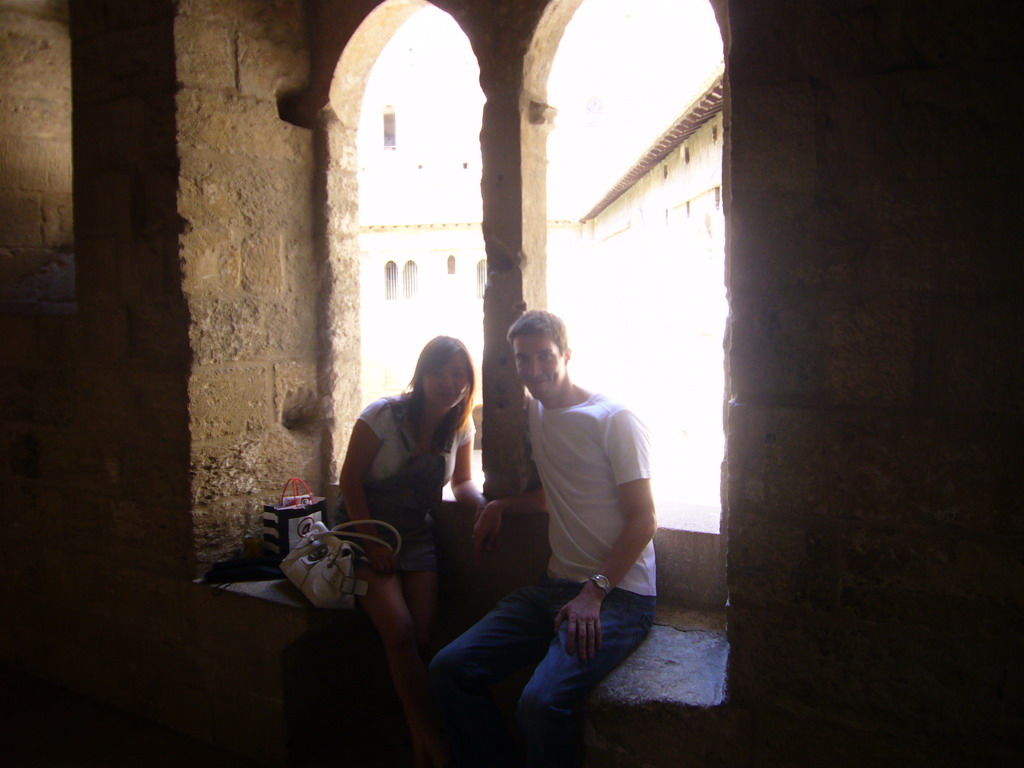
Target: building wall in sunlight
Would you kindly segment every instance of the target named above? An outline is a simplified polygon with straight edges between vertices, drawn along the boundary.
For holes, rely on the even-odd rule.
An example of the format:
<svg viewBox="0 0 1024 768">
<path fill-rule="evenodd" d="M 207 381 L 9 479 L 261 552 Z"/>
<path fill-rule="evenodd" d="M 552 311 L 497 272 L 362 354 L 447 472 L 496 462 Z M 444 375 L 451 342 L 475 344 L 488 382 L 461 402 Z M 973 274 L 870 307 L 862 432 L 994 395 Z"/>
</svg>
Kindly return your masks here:
<svg viewBox="0 0 1024 768">
<path fill-rule="evenodd" d="M 719 114 L 591 223 L 561 227 L 549 240 L 549 291 L 551 310 L 564 317 L 569 327 L 574 379 L 584 387 L 598 389 L 627 403 L 642 416 L 652 430 L 656 493 L 667 502 L 719 506 L 720 469 L 724 448 L 722 405 L 725 387 L 723 341 L 727 311 L 724 277 L 724 218 L 721 195 L 722 119 Z"/>
</svg>

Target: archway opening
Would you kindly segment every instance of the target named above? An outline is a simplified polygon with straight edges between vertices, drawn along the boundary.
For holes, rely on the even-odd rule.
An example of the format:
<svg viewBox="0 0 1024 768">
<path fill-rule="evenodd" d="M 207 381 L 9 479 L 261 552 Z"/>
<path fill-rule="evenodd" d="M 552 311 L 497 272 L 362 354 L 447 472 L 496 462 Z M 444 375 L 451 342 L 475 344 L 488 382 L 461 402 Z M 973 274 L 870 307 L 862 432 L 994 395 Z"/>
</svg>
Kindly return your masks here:
<svg viewBox="0 0 1024 768">
<path fill-rule="evenodd" d="M 379 397 L 398 393 L 408 384 L 419 351 L 430 338 L 443 333 L 464 340 L 479 368 L 482 352 L 482 310 L 476 271 L 470 267 L 485 257 L 481 223 L 479 131 L 483 101 L 476 59 L 463 32 L 449 15 L 427 3 L 418 3 L 419 8 L 395 32 L 374 62 L 364 92 L 357 136 L 359 207 L 361 385 L 363 406 Z"/>
<path fill-rule="evenodd" d="M 584 0 L 564 30 L 547 83 L 547 102 L 557 110 L 547 142 L 548 178 L 547 288 L 549 308 L 564 317 L 569 327 L 575 381 L 623 401 L 640 414 L 652 432 L 654 487 L 661 525 L 717 533 L 721 515 L 721 479 L 724 444 L 722 409 L 725 386 L 723 341 L 727 311 L 724 259 L 722 76 L 724 71 L 722 37 L 708 0 L 667 0 L 625 5 L 614 0 Z"/>
</svg>

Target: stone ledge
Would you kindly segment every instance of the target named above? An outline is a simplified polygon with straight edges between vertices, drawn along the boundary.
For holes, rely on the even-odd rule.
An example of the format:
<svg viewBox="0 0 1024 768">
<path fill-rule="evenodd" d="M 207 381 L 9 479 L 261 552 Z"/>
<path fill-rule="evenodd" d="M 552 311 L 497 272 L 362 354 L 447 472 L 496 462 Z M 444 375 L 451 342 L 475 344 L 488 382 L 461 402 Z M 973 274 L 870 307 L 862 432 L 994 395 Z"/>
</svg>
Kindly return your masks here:
<svg viewBox="0 0 1024 768">
<path fill-rule="evenodd" d="M 246 707 L 260 713 L 260 739 L 253 739 L 252 722 L 243 718 L 221 718 L 211 743 L 269 766 L 297 765 L 314 756 L 333 739 L 349 738 L 382 713 L 395 707 L 391 693 L 361 708 L 355 716 L 338 721 L 337 700 L 358 700 L 361 691 L 379 688 L 388 675 L 383 650 L 367 617 L 360 610 L 320 609 L 313 607 L 295 586 L 285 579 L 212 585 L 198 580 L 195 601 L 201 620 L 204 654 L 215 660 L 222 679 L 229 681 L 236 710 L 239 692 L 248 684 Z M 209 690 L 211 698 L 220 695 L 217 690 Z"/>
<path fill-rule="evenodd" d="M 286 579 L 274 580 L 212 584 L 198 580 L 195 584 L 225 595 L 231 595 L 242 600 L 242 604 L 251 603 L 247 608 L 239 608 L 238 610 L 250 609 L 257 612 L 275 612 L 275 621 L 284 622 L 296 632 L 319 629 L 349 622 L 365 620 L 365 615 L 359 610 L 315 608 L 296 586 Z"/>
<path fill-rule="evenodd" d="M 597 687 L 587 703 L 585 730 L 586 751 L 585 768 L 621 768 L 637 766 L 661 766 L 723 764 L 719 759 L 720 737 L 731 732 L 734 717 L 725 704 L 726 679 L 729 650 L 722 612 L 699 612 L 659 607 L 656 622 L 644 643 Z M 695 759 L 688 763 L 680 762 L 684 754 Z"/>
<path fill-rule="evenodd" d="M 316 610 L 295 586 L 286 579 L 274 579 L 276 580 L 241 582 L 233 582 L 221 584 L 207 584 L 211 588 L 260 599 L 301 610 L 311 611 Z M 206 584 L 206 582 L 198 581 L 197 583 Z"/>
<path fill-rule="evenodd" d="M 588 709 L 615 707 L 633 707 L 652 703 L 677 705 L 683 707 L 713 707 L 724 702 L 726 671 L 729 647 L 724 633 L 704 630 L 680 630 L 666 625 L 655 625 L 642 645 L 597 687 L 588 704 Z"/>
</svg>

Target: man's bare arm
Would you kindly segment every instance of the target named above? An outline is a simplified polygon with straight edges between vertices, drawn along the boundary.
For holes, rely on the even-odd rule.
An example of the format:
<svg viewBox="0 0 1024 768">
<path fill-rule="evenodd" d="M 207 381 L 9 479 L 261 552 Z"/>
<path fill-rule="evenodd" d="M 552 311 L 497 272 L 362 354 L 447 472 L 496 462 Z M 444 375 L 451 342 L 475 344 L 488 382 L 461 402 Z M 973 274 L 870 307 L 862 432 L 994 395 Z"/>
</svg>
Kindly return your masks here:
<svg viewBox="0 0 1024 768">
<path fill-rule="evenodd" d="M 473 546 L 474 558 L 478 563 L 482 553 L 496 550 L 499 544 L 503 517 L 507 514 L 531 514 L 547 512 L 546 497 L 542 486 L 538 485 L 518 496 L 490 501 L 477 510 L 473 531 Z"/>
<path fill-rule="evenodd" d="M 606 558 L 599 565 L 598 572 L 607 577 L 613 589 L 622 580 L 651 540 L 657 529 L 657 519 L 649 478 L 627 482 L 618 486 L 619 503 L 627 518 L 625 527 Z M 567 624 L 566 651 L 570 654 L 578 652 L 581 659 L 593 658 L 601 646 L 600 606 L 607 593 L 591 581 L 586 581 L 578 595 L 561 609 L 555 620 L 556 633 L 564 620 Z"/>
<path fill-rule="evenodd" d="M 615 544 L 600 565 L 598 572 L 607 576 L 613 589 L 636 562 L 657 531 L 657 517 L 649 479 L 638 479 L 618 486 L 619 503 L 627 519 L 626 525 Z M 602 591 L 593 584 L 597 591 Z"/>
</svg>

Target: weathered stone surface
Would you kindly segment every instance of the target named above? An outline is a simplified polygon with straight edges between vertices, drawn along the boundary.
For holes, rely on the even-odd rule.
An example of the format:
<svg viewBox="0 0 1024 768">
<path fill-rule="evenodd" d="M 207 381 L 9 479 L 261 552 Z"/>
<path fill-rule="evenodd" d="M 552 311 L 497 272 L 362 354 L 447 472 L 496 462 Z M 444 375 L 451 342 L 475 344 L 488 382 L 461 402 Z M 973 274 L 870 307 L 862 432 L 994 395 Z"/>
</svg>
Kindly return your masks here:
<svg viewBox="0 0 1024 768">
<path fill-rule="evenodd" d="M 588 704 L 589 708 L 645 706 L 649 704 L 673 704 L 678 706 L 709 707 L 720 705 L 724 700 L 726 665 L 728 657 L 728 642 L 724 634 L 699 631 L 683 631 L 655 624 L 639 648 L 598 686 Z"/>
<path fill-rule="evenodd" d="M 10 189 L 48 193 L 67 193 L 71 186 L 71 157 L 67 138 L 51 140 L 28 136 L 5 137 L 0 135 L 0 162 L 5 170 L 4 186 Z"/>
<path fill-rule="evenodd" d="M 257 38 L 243 38 L 237 51 L 238 85 L 239 92 L 244 95 L 254 95 L 265 99 L 268 94 L 278 95 L 297 89 L 303 84 L 308 76 L 308 58 L 305 52 L 296 48 L 294 39 L 283 43 Z M 294 132 L 300 131 L 296 127 L 285 124 Z M 306 137 L 299 134 L 304 142 Z"/>
<path fill-rule="evenodd" d="M 309 136 L 279 119 L 274 101 L 241 96 L 221 90 L 214 91 L 188 88 L 178 94 L 179 110 L 178 115 L 182 148 L 203 151 L 212 151 L 229 155 L 248 155 L 262 162 L 273 160 L 290 163 L 310 163 L 312 146 Z"/>
<path fill-rule="evenodd" d="M 42 211 L 38 194 L 20 191 L 8 191 L 0 189 L 0 244 L 7 246 L 14 246 L 38 248 L 42 246 Z"/>
<path fill-rule="evenodd" d="M 944 410 L 1012 414 L 1019 420 L 1024 414 L 1024 405 L 1018 395 L 1024 385 L 1024 363 L 1020 356 L 1006 353 L 1024 343 L 1024 306 L 1017 300 L 1001 297 L 985 301 L 973 299 L 952 300 L 936 310 L 932 351 L 932 372 L 926 383 L 929 403 Z"/>
<path fill-rule="evenodd" d="M 83 222 L 76 233 L 80 237 L 125 236 L 131 232 L 131 206 L 133 187 L 132 175 L 117 170 L 92 174 L 75 182 L 76 204 Z"/>
<path fill-rule="evenodd" d="M 801 409 L 733 404 L 728 413 L 731 434 L 729 503 L 735 524 L 748 514 L 764 521 L 786 516 L 794 521 L 809 516 L 904 526 L 948 524 L 1015 535 L 1021 531 L 1004 506 L 1012 494 L 1013 458 L 1002 450 L 1013 441 L 1017 425 L 993 418 L 968 419 L 961 415 L 930 416 L 912 412 Z"/>
<path fill-rule="evenodd" d="M 192 440 L 198 442 L 225 437 L 233 437 L 249 432 L 259 432 L 268 428 L 272 419 L 270 395 L 270 376 L 265 366 L 248 366 L 239 368 L 217 369 L 201 369 L 193 374 L 189 388 Z"/>
<path fill-rule="evenodd" d="M 724 195 L 731 309 L 727 527 L 730 653 L 728 699 L 718 707 L 619 704 L 594 712 L 588 737 L 590 765 L 1017 765 L 1021 751 L 1022 522 L 1019 510 L 1022 185 L 1019 5 L 957 2 L 715 2 L 727 38 Z M 198 559 L 228 555 L 288 474 L 334 481 L 344 438 L 358 407 L 357 195 L 352 134 L 362 75 L 346 69 L 337 127 L 308 132 L 277 120 L 276 97 L 306 79 L 305 3 L 294 0 L 71 0 L 77 313 L 66 317 L 0 318 L 4 350 L 0 474 L 19 509 L 31 507 L 72 534 L 9 559 L 0 595 L 6 616 L 0 641 L 3 659 L 240 751 L 251 747 L 252 722 L 262 718 L 283 759 L 283 649 L 309 626 L 307 620 L 228 603 L 190 583 Z M 543 287 L 530 268 L 544 263 L 543 130 L 520 113 L 541 96 L 560 28 L 576 8 L 574 2 L 443 0 L 472 40 L 488 101 L 482 128 L 484 217 L 490 266 L 484 382 L 490 433 L 512 436 L 486 445 L 490 490 L 516 490 L 526 455 L 512 363 L 500 345 L 507 325 L 524 304 L 543 304 Z M 0 83 L 0 133 L 5 143 L 0 230 L 41 246 L 67 243 L 70 204 L 54 181 L 68 166 L 43 150 L 68 136 L 66 100 L 53 103 L 62 47 L 36 33 L 59 18 L 19 3 L 0 11 L 0 70 L 28 69 Z M 544 567 L 544 520 L 510 524 L 510 548 L 476 570 L 468 550 L 468 514 L 439 538 L 448 562 L 445 631 L 466 624 L 497 590 Z M 235 407 L 230 423 L 188 405 L 188 392 L 207 389 Z M 339 4 L 343 31 L 357 30 L 374 1 Z M 334 175 L 325 201 L 315 162 Z M 246 377 L 230 371 L 267 371 L 266 389 Z M 34 532 L 23 516 L 12 523 L 21 542 Z M 202 444 L 188 433 L 193 420 L 207 426 Z M 676 340 L 665 336 L 663 356 L 676 354 Z"/>
<path fill-rule="evenodd" d="M 727 598 L 725 563 L 725 540 L 720 534 L 660 528 L 655 537 L 655 545 L 658 567 L 658 595 L 664 604 L 684 605 L 694 608 L 719 608 L 725 605 Z"/>
<path fill-rule="evenodd" d="M 205 571 L 214 562 L 235 558 L 241 556 L 243 536 L 261 532 L 260 515 L 261 507 L 254 499 L 232 499 L 212 503 L 194 510 L 192 519 L 194 542 L 198 555 L 200 570 Z"/>
<path fill-rule="evenodd" d="M 152 25 L 119 30 L 110 29 L 100 34 L 79 39 L 76 43 L 78 49 L 75 54 L 79 83 L 76 87 L 76 100 L 92 103 L 131 97 L 135 95 L 172 94 L 174 89 L 175 69 L 173 50 L 173 34 L 169 15 L 164 8 L 165 19 L 155 19 Z M 104 77 L 104 73 L 117 72 L 115 77 Z"/>
<path fill-rule="evenodd" d="M 286 254 L 282 236 L 278 234 L 258 232 L 245 238 L 241 245 L 241 287 L 252 295 L 280 293 L 294 276 L 286 274 L 295 263 L 295 259 L 288 259 Z M 311 297 L 314 292 L 311 286 L 308 292 Z"/>
<path fill-rule="evenodd" d="M 275 364 L 273 374 L 274 420 L 289 430 L 311 433 L 318 431 L 326 415 L 317 393 L 316 372 L 314 366 L 298 363 Z"/>
<path fill-rule="evenodd" d="M 35 137 L 39 139 L 54 140 L 62 139 L 70 144 L 71 120 L 70 93 L 65 101 L 50 101 L 38 99 L 38 95 L 19 95 L 9 94 L 0 90 L 0 112 L 3 116 L 5 128 L 11 134 Z"/>
<path fill-rule="evenodd" d="M 216 296 L 236 292 L 241 286 L 242 262 L 241 249 L 237 233 L 230 229 L 198 228 L 190 227 L 181 235 L 181 245 L 183 276 L 183 288 L 187 294 L 195 296 Z"/>
<path fill-rule="evenodd" d="M 233 30 L 225 26 L 211 24 L 185 16 L 179 16 L 175 22 L 175 35 L 178 40 L 187 40 L 189 44 L 178 46 L 176 57 L 176 78 L 185 86 L 192 88 L 230 89 L 235 86 L 236 73 Z"/>
<path fill-rule="evenodd" d="M 43 233 L 43 242 L 58 243 L 58 249 L 65 253 L 70 254 L 73 249 L 74 236 L 73 227 L 73 200 L 70 190 L 47 194 L 42 199 Z M 72 298 L 75 293 L 71 290 Z"/>
<path fill-rule="evenodd" d="M 133 361 L 150 369 L 160 369 L 170 372 L 181 372 L 185 367 L 189 358 L 186 313 L 181 305 L 172 301 L 152 302 L 145 305 L 132 307 L 128 314 L 128 331 Z"/>
<path fill-rule="evenodd" d="M 141 95 L 130 95 L 123 98 L 97 103 L 87 103 L 75 106 L 76 127 L 80 140 L 91 148 L 86 157 L 75 157 L 75 163 L 80 173 L 87 170 L 136 167 L 145 163 L 147 149 L 147 128 L 152 129 L 147 123 L 147 99 Z"/>
<path fill-rule="evenodd" d="M 197 151 L 183 156 L 179 208 L 181 215 L 195 227 L 230 225 L 256 231 L 309 232 L 308 206 L 311 198 L 308 180 L 302 177 L 301 170 L 289 162 L 269 160 L 254 163 L 241 157 L 232 159 Z"/>
<path fill-rule="evenodd" d="M 235 0 L 230 3 L 223 3 L 216 0 L 186 0 L 178 5 L 181 15 L 227 24 L 237 28 L 244 40 L 280 40 L 295 45 L 304 38 L 304 17 L 301 7 L 291 0 Z"/>
<path fill-rule="evenodd" d="M 315 340 L 310 331 L 315 306 L 312 296 L 294 301 L 261 297 L 243 297 L 236 300 L 216 299 L 192 300 L 192 347 L 196 363 L 203 365 L 235 361 L 254 360 L 280 361 L 294 358 L 311 357 Z"/>
<path fill-rule="evenodd" d="M 1002 639 L 965 627 L 951 627 L 935 630 L 902 625 L 900 633 L 893 633 L 882 623 L 857 621 L 850 617 L 826 621 L 810 612 L 788 611 L 765 612 L 748 606 L 730 616 L 730 699 L 737 703 L 748 702 L 761 685 L 773 689 L 775 702 L 809 717 L 826 710 L 836 719 L 850 724 L 880 722 L 896 731 L 925 732 L 941 729 L 949 714 L 966 695 L 975 703 L 970 712 L 958 710 L 960 726 L 976 734 L 992 732 L 1004 704 L 999 682 L 1007 669 L 1007 647 Z M 973 666 L 969 680 L 957 672 L 966 663 Z M 756 684 L 750 674 L 749 662 L 756 665 Z M 907 695 L 910 689 L 926 694 L 920 697 Z"/>
<path fill-rule="evenodd" d="M 71 313 L 74 309 L 75 297 L 75 266 L 72 254 L 56 250 L 41 248 L 0 248 L 0 311 L 7 314 L 41 315 L 60 310 Z"/>
<path fill-rule="evenodd" d="M 69 37 L 66 23 L 59 20 L 34 17 L 17 9 L 0 9 L 0 72 L 17 73 L 17 77 L 5 77 L 0 86 L 0 93 L 24 95 L 37 99 L 70 102 L 70 72 Z"/>
<path fill-rule="evenodd" d="M 196 505 L 207 505 L 236 497 L 266 496 L 267 500 L 280 497 L 280 487 L 287 478 L 295 476 L 304 478 L 316 492 L 320 486 L 317 463 L 311 452 L 317 444 L 314 438 L 301 436 L 279 429 L 261 435 L 244 437 L 226 444 L 210 444 L 193 449 L 193 492 Z"/>
</svg>

